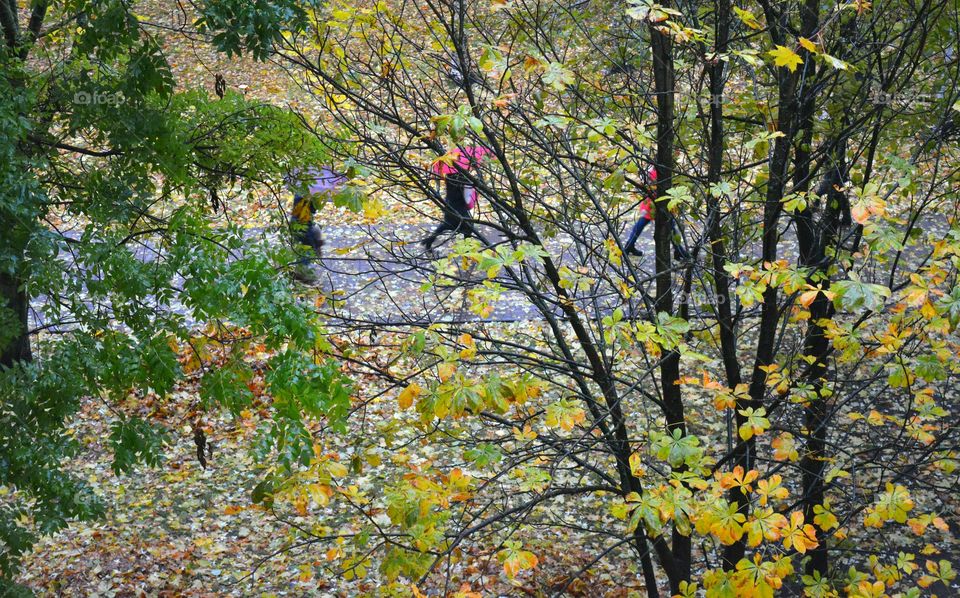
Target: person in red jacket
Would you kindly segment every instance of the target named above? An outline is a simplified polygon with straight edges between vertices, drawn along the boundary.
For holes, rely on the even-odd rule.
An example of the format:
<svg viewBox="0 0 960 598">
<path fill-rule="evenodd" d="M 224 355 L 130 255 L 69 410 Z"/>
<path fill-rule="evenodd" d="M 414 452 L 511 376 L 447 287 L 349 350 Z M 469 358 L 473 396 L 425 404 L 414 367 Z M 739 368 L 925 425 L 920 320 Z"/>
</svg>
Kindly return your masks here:
<svg viewBox="0 0 960 598">
<path fill-rule="evenodd" d="M 645 197 L 638 208 L 639 212 L 639 218 L 632 228 L 624 248 L 626 252 L 632 255 L 642 256 L 642 252 L 636 248 L 636 244 L 645 227 L 653 220 L 653 209 L 651 197 Z"/>
<path fill-rule="evenodd" d="M 643 252 L 636 248 L 636 244 L 644 228 L 654 219 L 655 213 L 655 207 L 653 204 L 653 197 L 652 194 L 645 197 L 641 202 L 638 208 L 639 214 L 639 218 L 632 228 L 627 241 L 624 246 L 624 250 L 631 255 L 642 256 Z M 689 258 L 688 252 L 674 239 L 673 241 L 675 258 L 685 260 Z M 648 179 L 652 185 L 654 192 L 657 179 L 657 172 L 655 167 L 650 167 L 647 173 Z M 671 219 L 671 225 L 674 233 L 677 233 L 675 220 Z"/>
</svg>

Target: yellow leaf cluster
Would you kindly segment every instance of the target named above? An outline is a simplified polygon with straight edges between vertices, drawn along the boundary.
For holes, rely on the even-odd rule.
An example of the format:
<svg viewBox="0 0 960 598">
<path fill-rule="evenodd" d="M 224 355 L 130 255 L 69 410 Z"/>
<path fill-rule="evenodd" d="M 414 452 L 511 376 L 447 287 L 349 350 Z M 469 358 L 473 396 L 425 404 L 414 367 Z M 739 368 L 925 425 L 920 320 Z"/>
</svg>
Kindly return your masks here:
<svg viewBox="0 0 960 598">
<path fill-rule="evenodd" d="M 398 398 L 398 404 L 401 409 L 407 409 L 411 407 L 415 398 L 421 395 L 423 390 L 417 382 L 413 382 L 404 389 L 400 394 Z"/>
</svg>

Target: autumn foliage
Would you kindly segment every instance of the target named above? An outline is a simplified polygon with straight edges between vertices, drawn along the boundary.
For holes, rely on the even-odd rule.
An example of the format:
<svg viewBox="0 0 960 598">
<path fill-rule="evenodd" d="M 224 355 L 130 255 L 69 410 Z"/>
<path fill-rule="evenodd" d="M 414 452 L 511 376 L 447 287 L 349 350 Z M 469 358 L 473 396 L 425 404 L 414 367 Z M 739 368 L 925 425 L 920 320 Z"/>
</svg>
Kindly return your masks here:
<svg viewBox="0 0 960 598">
<path fill-rule="evenodd" d="M 133 364 L 95 370 L 76 398 L 110 382 L 119 391 L 154 388 L 165 372 L 200 381 L 195 413 L 227 411 L 240 421 L 263 417 L 254 447 L 259 475 L 246 504 L 228 506 L 226 513 L 275 517 L 288 527 L 281 551 L 312 550 L 300 580 L 330 579 L 342 590 L 392 596 L 530 594 L 729 596 L 950 594 L 956 577 L 950 558 L 955 547 L 960 300 L 960 172 L 956 2 L 695 2 L 688 3 L 473 1 L 270 3 L 200 1 L 196 24 L 219 51 L 273 61 L 308 108 L 295 116 L 228 96 L 222 104 L 160 88 L 210 139 L 261 140 L 258 151 L 213 155 L 172 120 L 169 143 L 183 164 L 158 160 L 138 177 L 176 181 L 191 204 L 162 223 L 172 267 L 163 281 L 128 275 L 132 296 L 168 296 L 174 271 L 187 271 L 180 294 L 205 327 L 191 330 L 181 319 L 126 318 L 131 334 L 96 320 L 65 364 L 82 370 L 84 348 L 99 356 L 135 352 Z M 248 164 L 236 177 L 272 181 L 297 162 L 299 142 L 310 156 L 350 169 L 346 204 L 371 223 L 360 245 L 342 250 L 369 266 L 369 278 L 354 291 L 321 287 L 298 299 L 272 269 L 292 260 L 282 249 L 250 253 L 236 234 L 212 232 L 198 196 L 225 180 L 224 165 Z M 436 164 L 452 167 L 465 147 L 486 147 L 489 157 L 464 175 L 481 197 L 472 219 L 479 234 L 455 236 L 429 255 L 390 219 L 400 213 L 421 224 L 440 215 L 444 198 Z M 158 454 L 163 436 L 124 414 L 115 425 L 119 472 Z M 655 216 L 643 258 L 625 251 L 624 240 L 643 199 L 653 196 Z M 20 383 L 48 379 L 27 360 L 10 358 L 4 398 Z M 126 237 L 144 231 L 92 203 L 86 210 Z M 14 273 L 22 280 L 60 279 L 30 263 Z M 218 128 L 228 103 L 251 119 Z M 127 254 L 107 265 L 120 274 L 139 268 Z M 391 295 L 391 280 L 416 281 L 405 297 Z M 18 154 L 22 170 L 36 169 L 35 155 Z M 156 95 L 143 100 L 162 113 Z M 21 126 L 17 142 L 33 139 Z"/>
</svg>

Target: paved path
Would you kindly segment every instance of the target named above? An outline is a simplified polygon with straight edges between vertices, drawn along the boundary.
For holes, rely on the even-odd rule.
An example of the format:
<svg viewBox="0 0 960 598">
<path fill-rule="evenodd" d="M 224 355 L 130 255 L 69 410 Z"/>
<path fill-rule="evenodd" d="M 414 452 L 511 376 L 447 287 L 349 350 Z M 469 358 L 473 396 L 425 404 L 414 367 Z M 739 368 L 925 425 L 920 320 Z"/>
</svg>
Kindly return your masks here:
<svg viewBox="0 0 960 598">
<path fill-rule="evenodd" d="M 423 287 L 436 264 L 417 242 L 424 237 L 432 225 L 408 225 L 392 226 L 326 226 L 323 233 L 326 243 L 323 256 L 317 260 L 316 266 L 322 277 L 317 286 L 323 293 L 341 300 L 328 311 L 334 318 L 346 322 L 357 320 L 365 322 L 395 323 L 486 320 L 503 321 L 540 320 L 544 317 L 526 296 L 511 289 L 502 294 L 488 318 L 482 318 L 471 312 L 464 290 L 437 286 L 424 292 Z M 575 247 L 570 236 L 560 236 L 547 241 L 547 248 L 558 267 L 565 265 L 572 269 L 582 268 L 591 259 L 575 252 L 584 249 Z M 629 257 L 638 277 L 649 278 L 654 274 L 652 228 L 641 237 L 638 247 L 645 253 L 643 257 Z M 607 285 L 599 285 L 595 295 L 581 306 L 593 313 L 610 311 L 621 302 L 617 294 Z M 796 239 L 789 228 L 785 233 L 780 249 L 792 260 L 796 254 Z M 485 278 L 482 272 L 458 273 L 462 277 L 465 273 L 475 289 Z M 442 255 L 449 251 L 453 236 L 448 234 L 433 255 Z M 694 269 L 695 277 L 703 275 L 703 253 Z M 510 287 L 510 279 L 502 272 L 496 281 Z M 694 297 L 708 304 L 712 298 L 700 291 Z M 492 231 L 484 231 L 485 236 L 494 243 L 497 237 Z M 614 280 L 623 280 L 623 272 L 614 275 Z M 602 247 L 602 237 L 591 242 Z M 635 309 L 639 309 L 641 299 L 637 297 Z M 625 239 L 627 230 L 620 236 Z"/>
<path fill-rule="evenodd" d="M 493 312 L 485 319 L 470 311 L 465 288 L 440 285 L 425 289 L 425 284 L 437 265 L 435 257 L 449 252 L 452 236 L 441 237 L 442 243 L 431 256 L 418 243 L 434 223 L 418 224 L 364 226 L 356 225 L 324 226 L 323 233 L 326 243 L 323 256 L 316 261 L 315 266 L 321 278 L 315 287 L 330 299 L 322 308 L 332 319 L 333 323 L 380 325 L 480 320 L 511 321 L 542 319 L 542 314 L 521 292 L 506 290 L 494 304 Z M 570 238 L 558 237 L 548 241 L 547 246 L 557 265 L 577 269 L 590 261 L 589 256 L 574 253 L 583 250 L 583 245 L 575 247 Z M 645 231 L 638 245 L 645 255 L 629 258 L 639 277 L 652 276 L 652 234 Z M 582 306 L 594 313 L 608 311 L 620 301 L 607 285 L 607 292 L 601 291 Z M 780 256 L 791 261 L 796 259 L 796 238 L 791 227 L 786 227 L 780 247 Z M 272 243 L 283 242 L 276 231 L 250 229 L 249 237 Z M 46 323 L 38 309 L 45 304 L 45 299 L 41 297 L 34 300 L 32 319 L 34 326 L 48 325 L 55 328 L 69 328 Z M 137 258 L 147 261 L 158 259 L 156 249 L 148 244 L 136 248 Z M 466 275 L 474 289 L 486 279 L 483 272 L 457 272 L 458 276 Z M 710 304 L 709 292 L 698 291 L 695 284 L 693 303 Z M 175 301 L 170 308 L 189 319 L 188 310 Z M 694 268 L 695 277 L 703 274 L 703 256 Z M 928 222 L 927 226 L 938 230 L 947 226 L 944 222 Z M 750 255 L 730 256 L 733 261 L 751 261 Z M 508 287 L 509 279 L 502 273 L 497 281 Z M 602 239 L 596 239 L 592 244 L 602 246 Z M 496 236 L 488 231 L 485 236 L 495 240 Z M 760 243 L 753 242 L 748 246 L 758 249 Z M 702 307 L 701 313 L 707 314 L 710 307 Z M 615 279 L 622 280 L 622 272 Z"/>
<path fill-rule="evenodd" d="M 437 265 L 435 258 L 449 253 L 454 236 L 441 237 L 441 243 L 432 254 L 425 251 L 418 243 L 427 233 L 430 227 L 422 225 L 402 225 L 396 228 L 355 226 L 324 226 L 325 247 L 323 256 L 317 261 L 317 268 L 323 277 L 317 286 L 326 294 L 343 300 L 330 311 L 333 316 L 346 321 L 353 319 L 392 323 L 488 320 L 503 321 L 540 320 L 544 317 L 525 295 L 515 290 L 506 290 L 493 305 L 493 312 L 485 319 L 471 312 L 466 292 L 471 288 L 479 288 L 486 277 L 484 272 L 458 270 L 455 275 L 471 281 L 467 287 L 440 284 L 424 291 L 424 286 Z M 558 267 L 566 265 L 574 270 L 584 263 L 574 253 L 572 239 L 561 236 L 547 241 L 547 247 Z M 652 272 L 652 238 L 645 236 L 639 244 L 646 257 L 630 257 L 641 276 L 649 276 Z M 509 289 L 512 280 L 502 271 L 495 281 Z M 483 231 L 487 239 L 496 242 L 497 236 L 491 231 Z M 605 300 L 601 295 L 597 301 L 609 303 L 613 296 Z"/>
</svg>

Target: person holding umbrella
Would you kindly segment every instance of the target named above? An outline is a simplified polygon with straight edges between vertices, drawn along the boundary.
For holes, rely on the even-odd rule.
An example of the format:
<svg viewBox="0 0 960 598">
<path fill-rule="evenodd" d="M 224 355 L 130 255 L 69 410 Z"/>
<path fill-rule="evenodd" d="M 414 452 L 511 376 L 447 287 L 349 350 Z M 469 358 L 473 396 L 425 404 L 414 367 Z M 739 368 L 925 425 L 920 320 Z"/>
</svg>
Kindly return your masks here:
<svg viewBox="0 0 960 598">
<path fill-rule="evenodd" d="M 304 283 L 315 283 L 318 277 L 310 265 L 311 257 L 310 252 L 319 257 L 324 242 L 319 225 L 314 222 L 313 217 L 320 202 L 331 199 L 346 183 L 346 177 L 327 166 L 292 172 L 287 181 L 294 193 L 293 203 L 289 221 L 292 239 L 301 256 L 294 265 L 293 276 Z"/>
<path fill-rule="evenodd" d="M 431 167 L 431 171 L 445 181 L 445 196 L 443 208 L 443 221 L 426 237 L 420 243 L 428 251 L 432 249 L 433 244 L 441 234 L 448 231 L 466 236 L 477 235 L 471 221 L 471 211 L 477 202 L 477 191 L 471 185 L 466 173 L 472 168 L 477 167 L 485 157 L 493 153 L 488 149 L 480 146 L 470 146 L 463 148 L 456 148 L 434 163 Z"/>
</svg>

